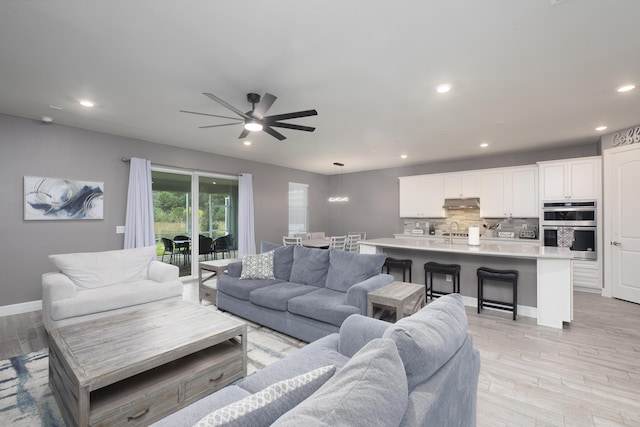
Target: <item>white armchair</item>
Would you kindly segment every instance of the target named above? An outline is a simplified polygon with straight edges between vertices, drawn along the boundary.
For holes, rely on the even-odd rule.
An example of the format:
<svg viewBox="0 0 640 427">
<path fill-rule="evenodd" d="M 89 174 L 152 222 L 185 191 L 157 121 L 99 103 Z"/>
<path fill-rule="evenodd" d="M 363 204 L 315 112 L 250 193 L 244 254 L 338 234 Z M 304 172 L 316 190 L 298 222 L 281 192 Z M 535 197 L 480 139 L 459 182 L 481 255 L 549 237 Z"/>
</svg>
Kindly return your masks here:
<svg viewBox="0 0 640 427">
<path fill-rule="evenodd" d="M 44 325 L 47 331 L 62 326 L 113 314 L 139 306 L 172 299 L 181 300 L 183 285 L 178 279 L 179 271 L 178 267 L 155 260 L 155 245 L 143 248 L 87 253 L 49 255 L 59 272 L 44 273 L 42 277 L 42 313 Z"/>
</svg>

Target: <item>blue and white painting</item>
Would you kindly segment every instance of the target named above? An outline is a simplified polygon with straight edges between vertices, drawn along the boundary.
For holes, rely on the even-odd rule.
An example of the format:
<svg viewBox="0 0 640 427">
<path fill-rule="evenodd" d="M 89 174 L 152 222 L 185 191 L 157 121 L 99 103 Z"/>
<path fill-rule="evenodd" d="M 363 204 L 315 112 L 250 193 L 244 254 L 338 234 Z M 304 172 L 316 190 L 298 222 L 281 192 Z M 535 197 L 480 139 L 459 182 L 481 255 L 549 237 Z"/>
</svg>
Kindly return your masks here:
<svg viewBox="0 0 640 427">
<path fill-rule="evenodd" d="M 103 219 L 104 183 L 45 177 L 38 177 L 24 176 L 24 220 L 33 220 Z"/>
</svg>

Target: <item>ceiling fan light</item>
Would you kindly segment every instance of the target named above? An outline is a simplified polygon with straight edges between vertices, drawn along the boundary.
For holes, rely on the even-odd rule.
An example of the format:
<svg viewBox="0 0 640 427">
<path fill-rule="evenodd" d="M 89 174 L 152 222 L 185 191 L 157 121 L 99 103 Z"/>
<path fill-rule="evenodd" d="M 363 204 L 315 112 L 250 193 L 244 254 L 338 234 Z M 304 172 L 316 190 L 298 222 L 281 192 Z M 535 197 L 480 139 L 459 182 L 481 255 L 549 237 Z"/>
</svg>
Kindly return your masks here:
<svg viewBox="0 0 640 427">
<path fill-rule="evenodd" d="M 247 121 L 244 126 L 244 128 L 248 131 L 252 131 L 252 132 L 256 131 L 260 131 L 264 130 L 262 124 L 256 121 Z"/>
</svg>

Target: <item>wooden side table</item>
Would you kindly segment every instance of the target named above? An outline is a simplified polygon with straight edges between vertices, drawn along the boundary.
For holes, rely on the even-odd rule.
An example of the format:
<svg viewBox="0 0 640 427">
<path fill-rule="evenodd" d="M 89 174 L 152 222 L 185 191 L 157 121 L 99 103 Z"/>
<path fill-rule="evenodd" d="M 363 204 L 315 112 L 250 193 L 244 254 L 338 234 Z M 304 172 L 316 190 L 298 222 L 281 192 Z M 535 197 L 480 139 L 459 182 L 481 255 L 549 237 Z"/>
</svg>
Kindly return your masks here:
<svg viewBox="0 0 640 427">
<path fill-rule="evenodd" d="M 208 280 L 218 276 L 227 274 L 227 268 L 230 263 L 241 261 L 240 257 L 239 258 L 225 259 L 199 262 L 199 300 L 205 300 L 210 302 L 215 305 L 216 303 L 216 290 L 215 283 L 205 284 Z M 203 271 L 212 273 L 207 276 L 203 276 Z"/>
<path fill-rule="evenodd" d="M 373 309 L 374 305 L 384 308 L 394 310 L 396 314 L 396 320 L 400 320 L 405 315 L 412 315 L 426 305 L 426 287 L 422 284 L 409 283 L 396 281 L 379 289 L 373 291 L 368 294 L 368 299 L 367 316 L 373 317 Z"/>
</svg>

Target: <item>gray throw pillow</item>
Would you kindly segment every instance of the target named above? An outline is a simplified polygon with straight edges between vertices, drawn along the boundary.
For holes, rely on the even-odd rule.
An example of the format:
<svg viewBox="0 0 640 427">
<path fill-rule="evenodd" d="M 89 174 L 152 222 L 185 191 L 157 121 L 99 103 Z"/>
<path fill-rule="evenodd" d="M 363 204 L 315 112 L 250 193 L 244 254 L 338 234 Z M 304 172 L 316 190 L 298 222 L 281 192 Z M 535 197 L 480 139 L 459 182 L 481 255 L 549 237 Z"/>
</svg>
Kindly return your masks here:
<svg viewBox="0 0 640 427">
<path fill-rule="evenodd" d="M 289 281 L 295 283 L 315 286 L 320 287 L 325 287 L 329 263 L 329 251 L 325 249 L 308 248 L 295 245 L 293 253 L 293 264 Z"/>
<path fill-rule="evenodd" d="M 350 287 L 375 275 L 379 274 L 386 258 L 386 254 L 363 254 L 347 252 L 342 250 L 330 249 L 330 264 L 326 281 L 326 288 L 342 292 L 346 292 Z"/>
<path fill-rule="evenodd" d="M 395 341 L 401 358 L 405 367 L 410 391 L 418 385 L 430 378 L 437 370 L 453 356 L 463 343 L 467 334 L 467 319 L 462 297 L 458 294 L 450 294 L 440 298 L 418 312 L 409 317 L 404 318 L 388 328 L 383 335 L 383 338 L 389 338 Z"/>
<path fill-rule="evenodd" d="M 274 251 L 274 274 L 275 278 L 280 280 L 289 281 L 290 279 L 293 262 L 293 256 L 294 246 L 283 246 L 269 242 L 261 241 L 261 252 Z"/>
<path fill-rule="evenodd" d="M 314 394 L 278 419 L 273 425 L 282 427 L 317 426 L 337 426 L 364 427 L 379 426 L 392 427 L 400 424 L 408 404 L 408 391 L 405 371 L 394 342 L 387 339 L 375 339 L 366 344 L 351 360 Z"/>
</svg>

